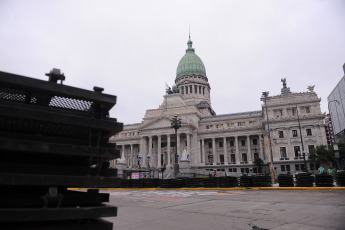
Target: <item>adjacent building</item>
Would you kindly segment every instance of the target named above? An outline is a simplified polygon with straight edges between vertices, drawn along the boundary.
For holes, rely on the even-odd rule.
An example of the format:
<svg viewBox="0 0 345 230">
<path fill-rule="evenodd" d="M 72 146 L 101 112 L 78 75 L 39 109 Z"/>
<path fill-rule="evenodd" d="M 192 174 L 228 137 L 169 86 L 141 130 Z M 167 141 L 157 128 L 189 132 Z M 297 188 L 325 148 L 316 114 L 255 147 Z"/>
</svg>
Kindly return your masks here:
<svg viewBox="0 0 345 230">
<path fill-rule="evenodd" d="M 329 112 L 330 116 L 329 117 L 331 121 L 332 127 L 331 126 L 332 132 L 332 136 L 334 136 L 335 141 L 338 142 L 345 142 L 345 75 L 340 79 L 340 81 L 339 82 L 333 90 L 328 97 L 328 104 Z M 343 66 L 344 74 L 345 74 L 345 64 Z"/>
<path fill-rule="evenodd" d="M 241 175 L 245 173 L 257 173 L 262 170 L 254 163 L 258 157 L 263 160 L 265 166 L 263 172 L 268 172 L 268 166 L 270 158 L 266 110 L 267 105 L 273 162 L 275 173 L 286 172 L 294 172 L 303 170 L 303 151 L 307 156 L 318 145 L 327 144 L 323 119 L 325 115 L 320 112 L 320 99 L 314 91 L 314 86 L 309 86 L 308 91 L 300 93 L 293 93 L 286 85 L 286 80 L 282 79 L 283 84 L 281 94 L 267 97 L 266 104 L 262 104 L 262 110 L 217 115 L 212 108 L 211 97 L 211 85 L 204 65 L 192 46 L 192 42 L 189 37 L 187 49 L 185 54 L 178 63 L 174 87 L 167 89 L 167 94 L 163 96 L 163 101 L 159 108 L 147 110 L 141 123 L 125 125 L 123 131 L 110 139 L 117 144 L 121 152 L 121 159 L 111 163 L 113 167 L 121 168 L 124 174 L 138 170 L 150 170 L 156 176 L 156 172 L 164 170 L 164 179 L 173 176 L 172 171 L 175 160 L 175 152 L 177 147 L 178 159 L 188 163 L 190 173 L 205 174 L 215 171 L 220 174 L 235 175 Z M 176 137 L 175 131 L 171 126 L 171 119 L 176 114 L 182 121 Z M 316 166 L 308 164 L 308 168 L 313 170 Z M 259 96 L 253 100 L 259 100 Z"/>
</svg>

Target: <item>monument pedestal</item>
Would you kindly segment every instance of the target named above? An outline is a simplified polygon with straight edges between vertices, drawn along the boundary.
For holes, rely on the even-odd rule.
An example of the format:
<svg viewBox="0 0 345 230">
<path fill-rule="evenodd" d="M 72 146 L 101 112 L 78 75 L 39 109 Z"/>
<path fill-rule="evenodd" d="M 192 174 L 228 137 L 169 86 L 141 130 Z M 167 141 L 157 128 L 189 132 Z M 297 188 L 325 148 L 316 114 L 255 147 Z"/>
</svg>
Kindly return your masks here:
<svg viewBox="0 0 345 230">
<path fill-rule="evenodd" d="M 117 175 L 118 178 L 123 178 L 124 170 L 124 169 L 128 168 L 127 167 L 126 163 L 125 163 L 119 162 L 121 163 L 117 163 L 116 165 L 117 171 L 118 169 L 117 173 L 118 177 Z"/>
<path fill-rule="evenodd" d="M 182 160 L 180 161 L 179 162 L 179 172 L 182 173 L 193 173 L 191 172 L 191 168 L 190 161 L 188 160 Z"/>
</svg>

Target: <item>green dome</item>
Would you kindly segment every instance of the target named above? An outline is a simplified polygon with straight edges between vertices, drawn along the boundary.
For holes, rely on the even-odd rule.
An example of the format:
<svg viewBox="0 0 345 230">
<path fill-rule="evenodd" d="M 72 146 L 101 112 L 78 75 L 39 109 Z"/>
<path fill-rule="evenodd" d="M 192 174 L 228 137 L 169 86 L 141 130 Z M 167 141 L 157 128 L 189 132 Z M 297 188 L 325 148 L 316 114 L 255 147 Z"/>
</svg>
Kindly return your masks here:
<svg viewBox="0 0 345 230">
<path fill-rule="evenodd" d="M 194 47 L 193 49 L 192 46 L 192 42 L 189 37 L 189 41 L 187 42 L 188 46 L 188 49 L 186 50 L 186 54 L 182 57 L 178 65 L 176 73 L 176 78 L 177 78 L 183 75 L 194 74 L 199 74 L 205 77 L 206 77 L 206 72 L 205 67 L 201 59 L 195 53 Z"/>
</svg>

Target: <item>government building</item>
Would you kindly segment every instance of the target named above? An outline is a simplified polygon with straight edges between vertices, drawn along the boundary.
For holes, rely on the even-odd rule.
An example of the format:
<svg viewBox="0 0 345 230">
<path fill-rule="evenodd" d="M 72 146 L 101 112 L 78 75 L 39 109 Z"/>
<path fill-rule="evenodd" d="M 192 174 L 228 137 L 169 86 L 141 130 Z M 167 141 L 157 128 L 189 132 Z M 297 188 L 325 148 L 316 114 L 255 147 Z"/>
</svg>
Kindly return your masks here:
<svg viewBox="0 0 345 230">
<path fill-rule="evenodd" d="M 181 176 L 196 174 L 206 175 L 216 171 L 218 175 L 226 175 L 239 176 L 243 174 L 268 173 L 271 160 L 272 158 L 275 175 L 286 172 L 294 173 L 303 170 L 303 151 L 308 161 L 308 154 L 317 146 L 327 144 L 323 119 L 325 115 L 321 112 L 320 105 L 321 100 L 314 91 L 314 86 L 308 86 L 308 91 L 300 93 L 293 93 L 286 85 L 286 79 L 282 79 L 281 95 L 270 96 L 267 94 L 261 110 L 219 115 L 213 110 L 210 97 L 211 87 L 204 64 L 192 46 L 192 42 L 189 38 L 185 55 L 181 59 L 177 67 L 175 85 L 172 89 L 168 88 L 162 103 L 159 108 L 147 110 L 141 123 L 125 125 L 123 131 L 112 137 L 111 142 L 115 142 L 121 153 L 121 158 L 111 163 L 112 167 L 119 168 L 119 175 L 125 177 L 134 172 L 148 172 L 150 177 L 170 178 L 174 177 L 174 171 L 175 153 L 177 148 Z M 181 126 L 177 131 L 177 137 L 171 125 L 171 119 L 176 115 L 181 121 Z M 257 158 L 263 159 L 263 168 L 254 163 Z M 307 163 L 308 170 L 315 170 L 315 165 Z M 268 136 L 268 125 L 270 132 Z"/>
</svg>

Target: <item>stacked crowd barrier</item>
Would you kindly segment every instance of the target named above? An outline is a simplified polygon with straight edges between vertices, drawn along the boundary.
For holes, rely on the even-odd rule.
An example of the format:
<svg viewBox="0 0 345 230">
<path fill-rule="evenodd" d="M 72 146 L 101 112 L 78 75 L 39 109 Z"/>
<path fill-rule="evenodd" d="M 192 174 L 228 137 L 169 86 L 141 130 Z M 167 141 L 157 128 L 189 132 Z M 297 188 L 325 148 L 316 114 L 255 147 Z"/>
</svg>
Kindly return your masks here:
<svg viewBox="0 0 345 230">
<path fill-rule="evenodd" d="M 295 175 L 296 181 L 295 180 L 296 187 L 313 187 L 314 183 L 314 176 L 312 174 L 308 173 L 300 173 Z"/>
<path fill-rule="evenodd" d="M 322 174 L 318 175 L 315 175 L 315 186 L 318 187 L 333 187 L 334 184 L 333 177 L 332 175 Z"/>
<path fill-rule="evenodd" d="M 279 173 L 278 178 L 279 187 L 294 187 L 294 180 L 293 175 L 285 174 L 280 174 Z"/>
<path fill-rule="evenodd" d="M 99 193 L 99 189 L 90 189 L 86 192 L 72 191 L 67 188 L 76 187 L 93 188 L 119 186 L 120 181 L 117 177 L 117 170 L 110 167 L 109 161 L 121 157 L 115 144 L 109 143 L 109 138 L 122 130 L 124 125 L 109 117 L 109 111 L 116 103 L 116 96 L 104 94 L 102 88 L 94 87 L 94 91 L 85 90 L 57 83 L 66 79 L 57 69 L 48 73 L 49 81 L 44 81 L 8 73 L 0 72 L 0 151 L 1 158 L 0 167 L 0 229 L 33 229 L 37 230 L 50 229 L 99 229 L 108 230 L 113 229 L 112 223 L 101 218 L 106 217 L 112 217 L 117 215 L 117 207 L 106 205 L 109 201 L 109 194 Z"/>
<path fill-rule="evenodd" d="M 337 186 L 345 186 L 345 171 L 337 173 L 336 178 L 335 176 L 336 180 Z"/>
</svg>

